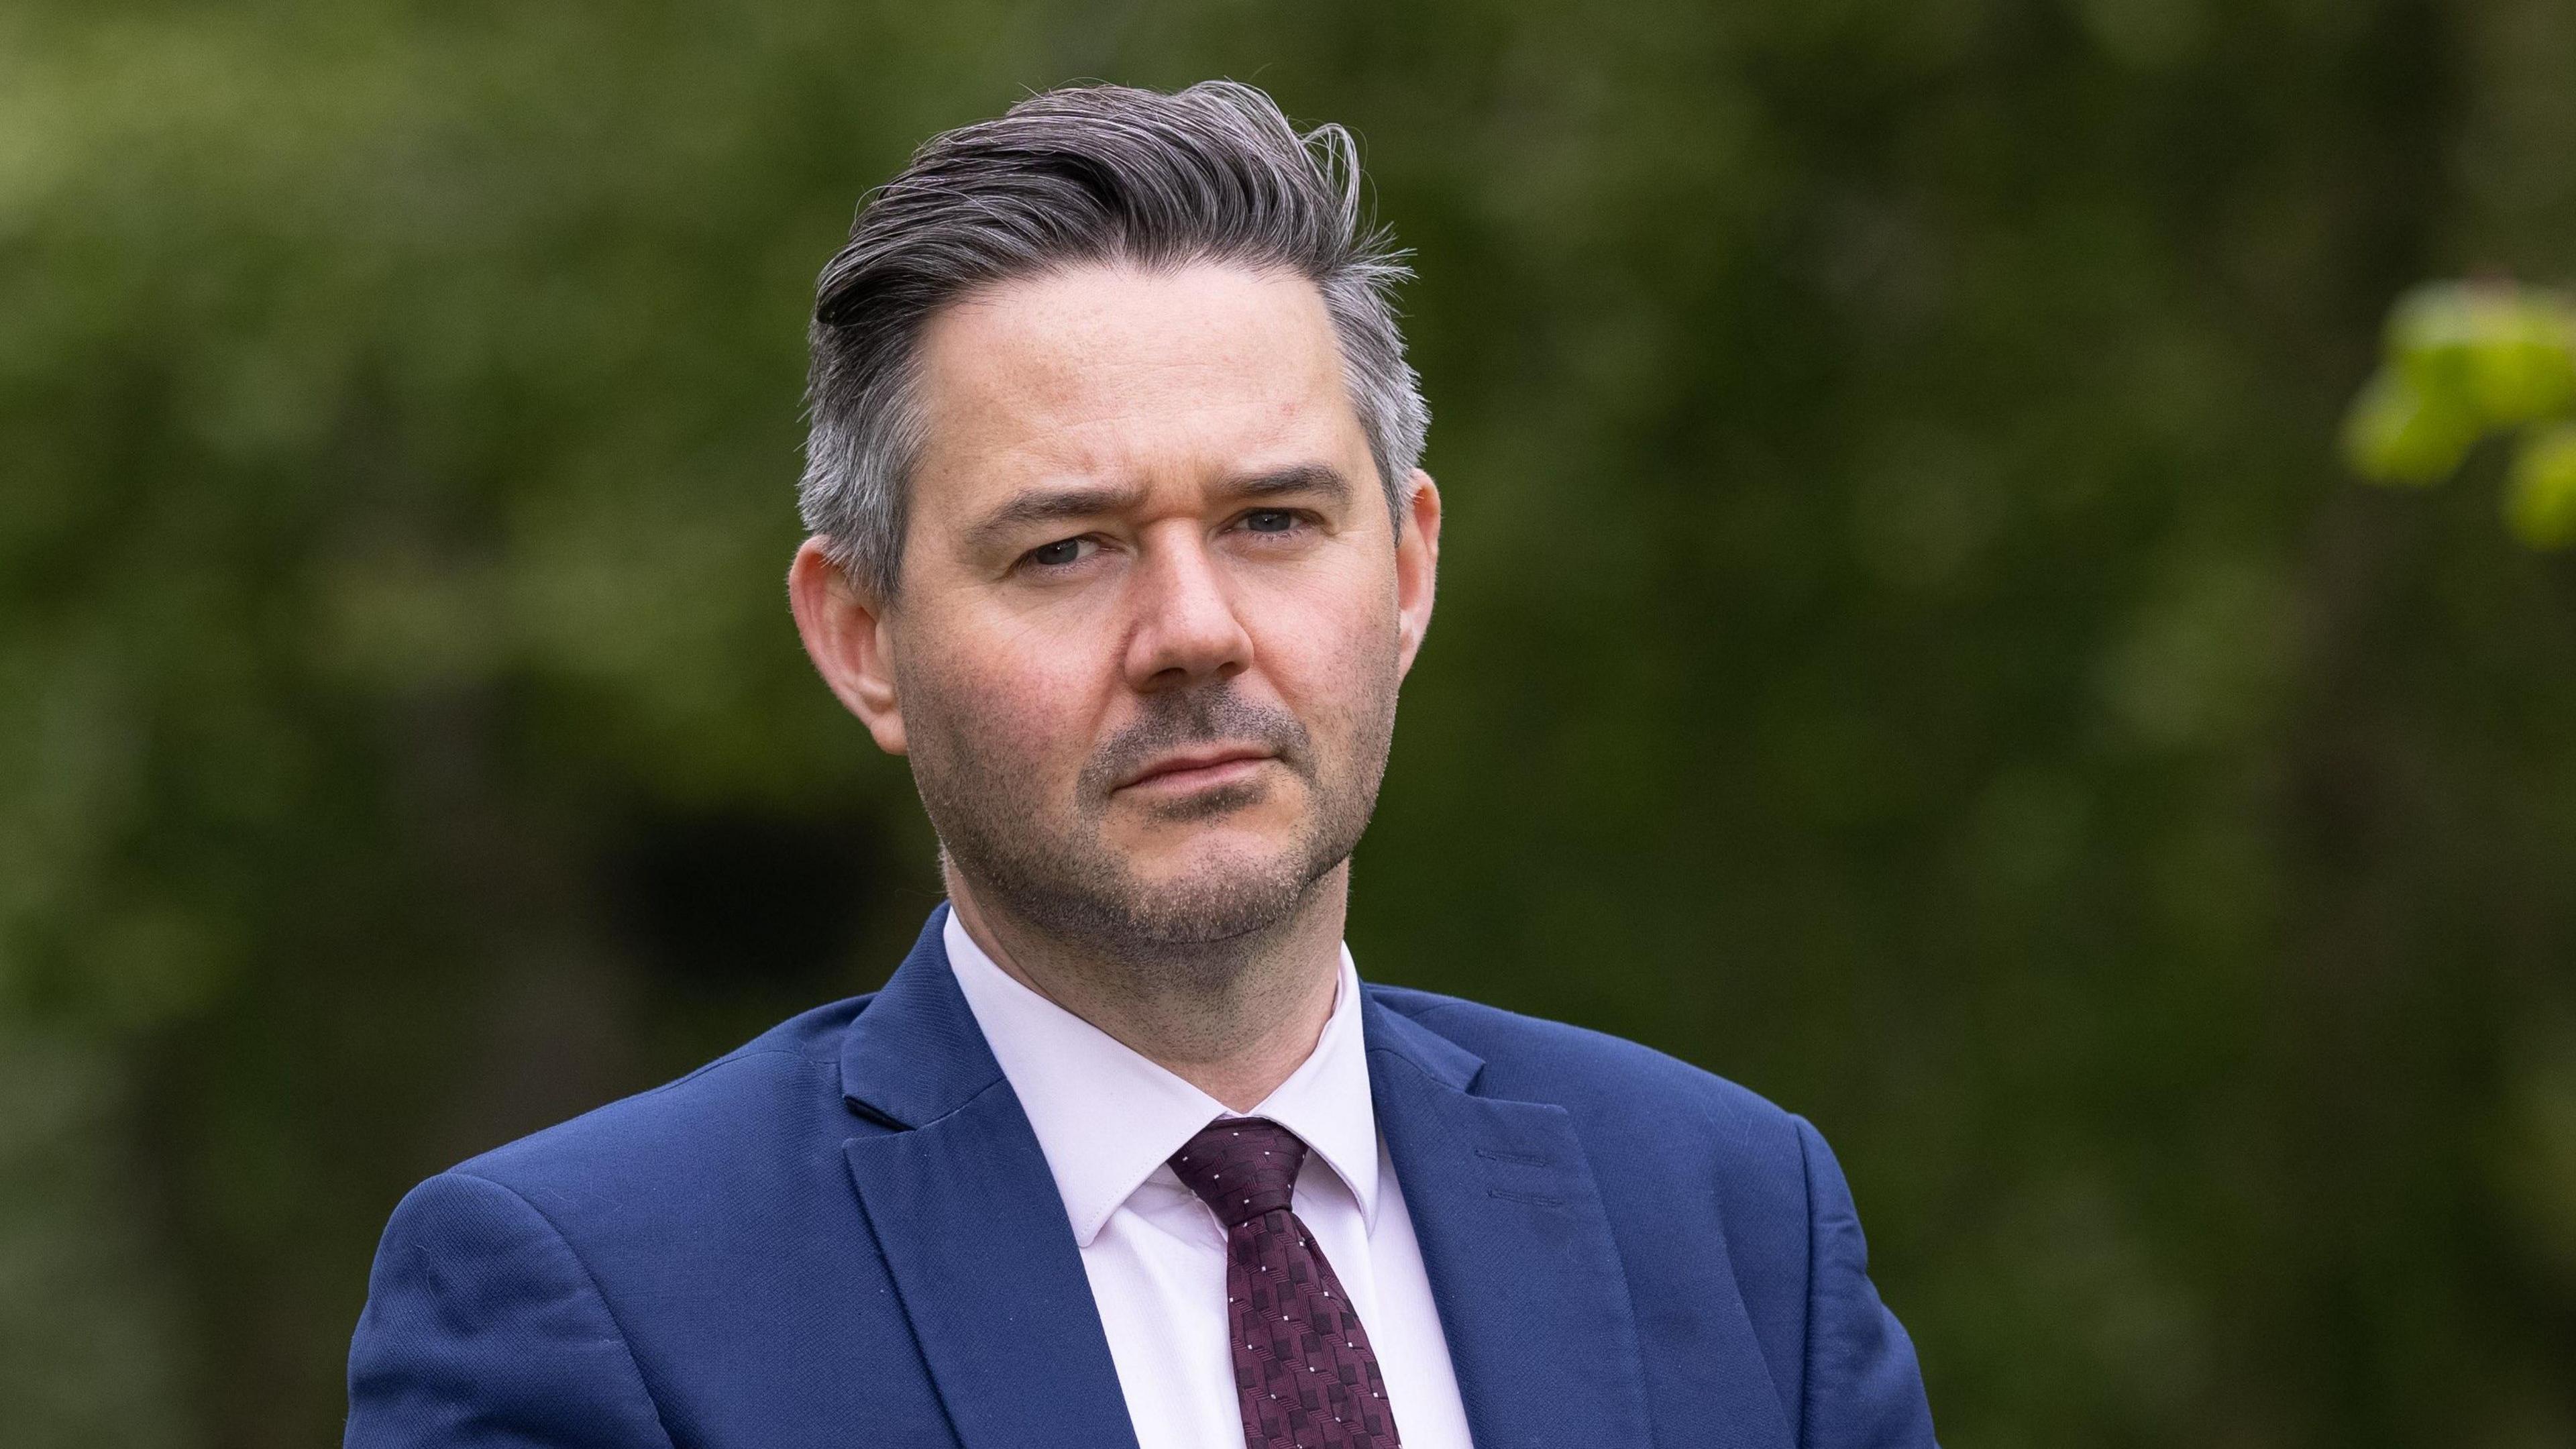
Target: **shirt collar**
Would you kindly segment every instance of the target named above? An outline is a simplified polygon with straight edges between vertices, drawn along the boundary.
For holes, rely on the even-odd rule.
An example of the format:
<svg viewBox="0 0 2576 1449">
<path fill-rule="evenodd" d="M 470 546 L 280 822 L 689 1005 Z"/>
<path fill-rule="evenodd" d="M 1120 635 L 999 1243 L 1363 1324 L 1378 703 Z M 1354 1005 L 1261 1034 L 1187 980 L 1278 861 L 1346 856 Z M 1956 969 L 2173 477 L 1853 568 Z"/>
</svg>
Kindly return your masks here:
<svg viewBox="0 0 2576 1449">
<path fill-rule="evenodd" d="M 1007 974 L 972 940 L 952 909 L 942 931 L 948 961 L 976 1020 L 1032 1126 L 1081 1246 L 1089 1247 L 1113 1213 L 1194 1134 L 1218 1117 L 1233 1115 L 1222 1103 Z M 1368 1077 L 1355 964 L 1345 944 L 1341 951 L 1334 1008 L 1311 1054 L 1248 1116 L 1264 1117 L 1295 1133 L 1342 1179 L 1372 1229 L 1377 1209 L 1378 1144 Z"/>
</svg>

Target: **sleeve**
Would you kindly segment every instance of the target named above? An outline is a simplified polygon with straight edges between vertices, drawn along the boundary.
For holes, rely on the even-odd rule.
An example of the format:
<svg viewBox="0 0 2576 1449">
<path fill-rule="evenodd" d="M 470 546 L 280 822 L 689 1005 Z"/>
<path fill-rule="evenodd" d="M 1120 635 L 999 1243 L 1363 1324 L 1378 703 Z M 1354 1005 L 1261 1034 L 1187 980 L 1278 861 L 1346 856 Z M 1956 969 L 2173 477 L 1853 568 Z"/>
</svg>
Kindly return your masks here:
<svg viewBox="0 0 2576 1449">
<path fill-rule="evenodd" d="M 1907 1333 L 1880 1300 L 1866 1272 L 1866 1246 L 1848 1186 L 1824 1138 L 1801 1117 L 1797 1125 L 1804 1154 L 1810 1221 L 1810 1266 L 1801 1444 L 1806 1449 L 1935 1449 L 1936 1442 L 1916 1356 Z"/>
<path fill-rule="evenodd" d="M 671 1444 L 630 1347 L 586 1267 L 549 1221 L 520 1194 L 487 1179 L 451 1172 L 418 1185 L 397 1207 L 379 1246 L 350 1355 L 346 1449 L 644 1449 Z"/>
</svg>

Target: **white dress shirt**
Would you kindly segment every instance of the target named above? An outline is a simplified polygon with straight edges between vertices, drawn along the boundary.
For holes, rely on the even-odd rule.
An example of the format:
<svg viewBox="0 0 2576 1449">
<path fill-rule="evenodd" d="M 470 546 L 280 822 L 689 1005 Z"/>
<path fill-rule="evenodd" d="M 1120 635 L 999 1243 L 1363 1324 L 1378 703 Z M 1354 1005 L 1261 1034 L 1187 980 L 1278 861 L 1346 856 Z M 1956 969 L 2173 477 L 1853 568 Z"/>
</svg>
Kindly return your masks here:
<svg viewBox="0 0 2576 1449">
<path fill-rule="evenodd" d="M 1166 1160 L 1212 1119 L 1234 1115 L 1223 1104 L 1008 975 L 977 946 L 952 911 L 943 931 L 946 953 L 975 1018 L 1033 1127 L 1066 1208 L 1141 1449 L 1225 1449 L 1245 1442 L 1229 1344 L 1225 1231 L 1213 1212 L 1173 1173 Z M 1248 1116 L 1263 1117 L 1297 1134 L 1311 1149 L 1295 1186 L 1293 1206 L 1347 1290 L 1377 1357 L 1405 1449 L 1468 1449 L 1470 1442 L 1452 1365 L 1410 1218 L 1374 1120 L 1354 963 L 1344 947 L 1333 1011 L 1311 1055 Z"/>
</svg>

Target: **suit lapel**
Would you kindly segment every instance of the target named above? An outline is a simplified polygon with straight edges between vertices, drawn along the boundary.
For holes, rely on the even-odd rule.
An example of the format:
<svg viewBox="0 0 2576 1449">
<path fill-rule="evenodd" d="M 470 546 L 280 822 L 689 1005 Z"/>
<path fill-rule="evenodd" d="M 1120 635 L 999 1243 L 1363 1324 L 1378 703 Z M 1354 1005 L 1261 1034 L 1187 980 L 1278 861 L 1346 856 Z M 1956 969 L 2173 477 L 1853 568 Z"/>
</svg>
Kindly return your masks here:
<svg viewBox="0 0 2576 1449">
<path fill-rule="evenodd" d="M 1374 1105 L 1423 1254 L 1475 1444 L 1481 1449 L 1567 1445 L 1644 1446 L 1651 1436 L 1637 1329 L 1624 1272 L 1593 1175 L 1563 1107 L 1478 1097 L 1468 1090 L 1482 1063 L 1471 1054 L 1371 999 L 1364 1010 Z"/>
<path fill-rule="evenodd" d="M 1062 1201 L 1037 1141 L 952 976 L 939 941 L 947 910 L 939 909 L 904 964 L 848 1031 L 842 1050 L 843 1091 L 857 1112 L 892 1130 L 850 1138 L 843 1146 L 849 1171 L 935 1385 L 964 1449 L 1027 1449 L 1068 1444 L 1134 1447 L 1133 1427 Z"/>
</svg>

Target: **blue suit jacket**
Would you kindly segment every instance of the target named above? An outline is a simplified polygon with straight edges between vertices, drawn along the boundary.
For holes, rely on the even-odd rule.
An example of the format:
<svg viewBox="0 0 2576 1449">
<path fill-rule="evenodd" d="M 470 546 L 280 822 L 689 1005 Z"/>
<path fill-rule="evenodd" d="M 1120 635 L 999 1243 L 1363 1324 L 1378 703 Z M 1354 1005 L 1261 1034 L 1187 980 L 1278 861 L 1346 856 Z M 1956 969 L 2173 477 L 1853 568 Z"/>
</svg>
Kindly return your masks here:
<svg viewBox="0 0 2576 1449">
<path fill-rule="evenodd" d="M 938 912 L 883 991 L 805 1013 L 694 1074 L 476 1158 L 412 1190 L 385 1230 L 351 1354 L 349 1446 L 586 1446 L 787 1449 L 827 1445 L 1035 1449 L 1136 1443 L 1078 1250 L 1040 1146 L 946 965 Z M 1812 1127 L 1740 1088 L 1633 1043 L 1422 992 L 1369 986 L 1362 1011 L 1375 1110 L 1419 1238 L 1474 1440 L 1481 1449 L 1699 1445 L 1757 1449 L 1932 1445 L 1932 1431 L 1912 1347 L 1865 1277 L 1863 1238 L 1841 1174 Z"/>
</svg>

